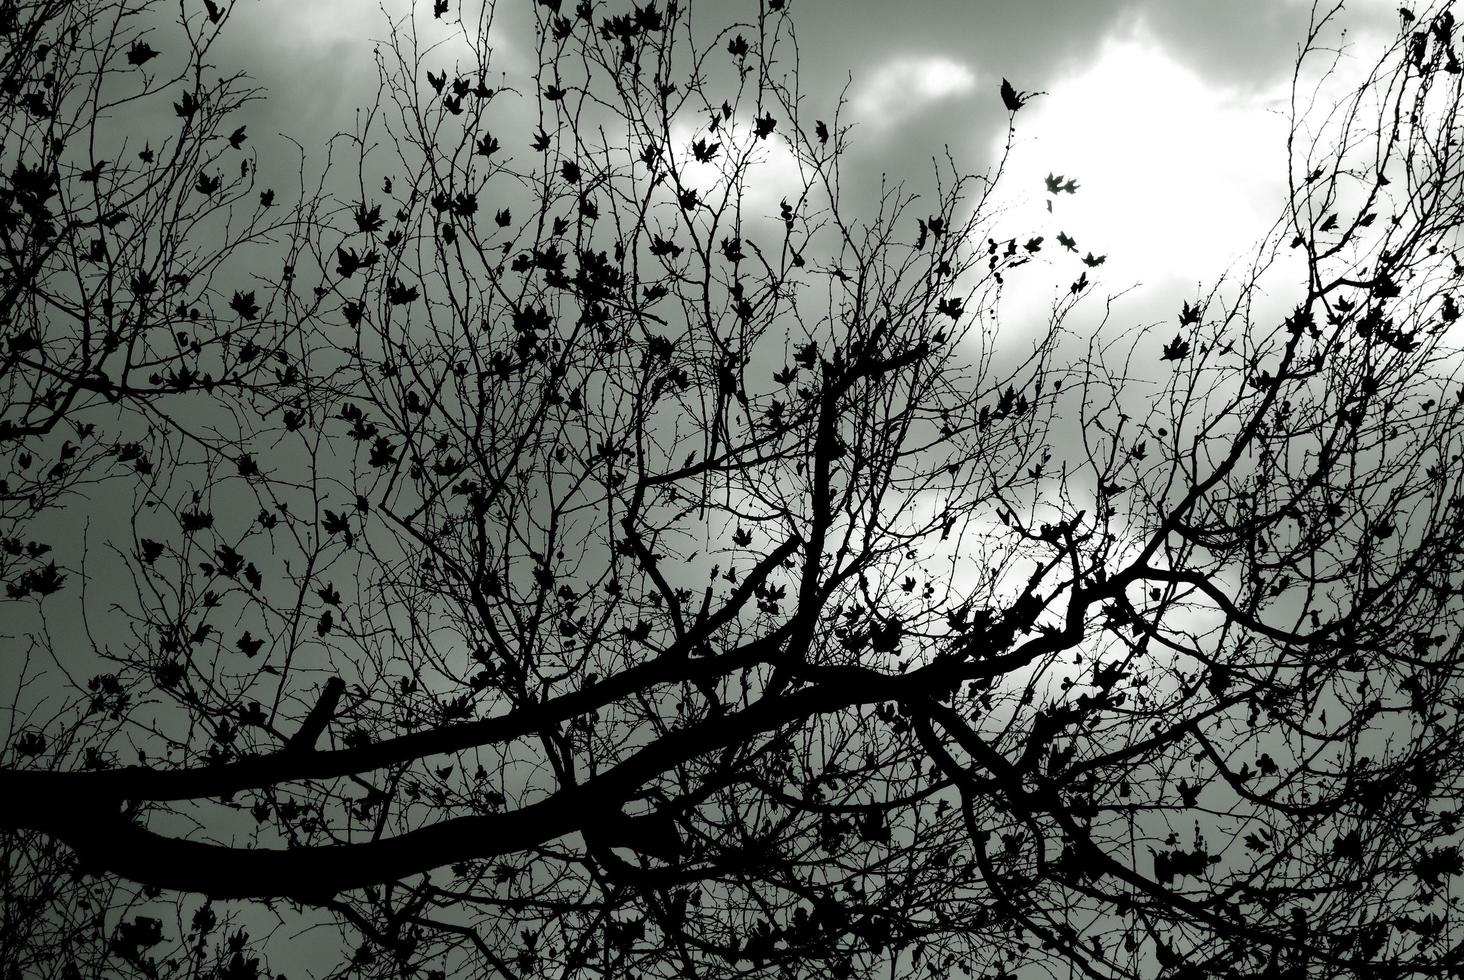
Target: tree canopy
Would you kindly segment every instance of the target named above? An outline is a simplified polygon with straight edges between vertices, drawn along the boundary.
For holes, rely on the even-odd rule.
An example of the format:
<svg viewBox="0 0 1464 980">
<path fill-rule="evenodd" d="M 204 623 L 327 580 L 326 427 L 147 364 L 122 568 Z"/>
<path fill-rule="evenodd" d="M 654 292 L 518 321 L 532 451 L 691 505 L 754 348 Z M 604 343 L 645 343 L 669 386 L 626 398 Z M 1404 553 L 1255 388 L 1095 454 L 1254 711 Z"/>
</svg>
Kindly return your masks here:
<svg viewBox="0 0 1464 980">
<path fill-rule="evenodd" d="M 1343 52 L 1338 9 L 1316 8 L 1294 72 L 1285 206 L 1245 264 L 1185 300 L 1168 321 L 1127 326 L 1101 314 L 1100 254 L 996 195 L 1011 181 L 1050 197 L 1084 192 L 1081 176 L 937 162 L 926 194 L 891 183 L 868 208 L 840 186 L 850 125 L 802 92 L 792 5 L 538 0 L 530 71 L 495 64 L 491 8 L 432 0 L 387 23 L 356 127 L 296 156 L 247 122 L 265 92 L 215 64 L 231 1 L 4 0 L 0 10 L 0 577 L 7 720 L 0 766 L 0 956 L 9 977 L 814 977 L 1379 977 L 1457 974 L 1464 689 L 1464 394 L 1460 374 L 1461 83 L 1451 2 L 1403 11 L 1389 45 Z M 1003 324 L 1002 295 L 1033 280 L 1060 284 L 1044 323 Z M 1004 80 L 988 94 L 1014 145 L 1040 79 Z M 326 938 L 320 965 L 290 964 L 281 944 L 303 928 Z"/>
</svg>

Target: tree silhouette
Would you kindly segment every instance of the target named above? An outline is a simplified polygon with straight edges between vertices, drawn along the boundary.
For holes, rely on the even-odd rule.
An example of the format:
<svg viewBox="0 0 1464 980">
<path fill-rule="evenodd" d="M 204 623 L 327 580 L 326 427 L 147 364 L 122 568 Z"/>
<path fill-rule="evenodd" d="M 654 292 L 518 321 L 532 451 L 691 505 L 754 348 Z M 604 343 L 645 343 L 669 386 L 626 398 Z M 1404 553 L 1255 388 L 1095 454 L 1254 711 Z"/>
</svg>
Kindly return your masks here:
<svg viewBox="0 0 1464 980">
<path fill-rule="evenodd" d="M 436 1 L 395 23 L 376 51 L 380 90 L 295 202 L 255 184 L 247 79 L 217 76 L 209 54 L 231 4 L 165 10 L 122 0 L 12 0 L 0 6 L 3 133 L 0 498 L 10 717 L 0 788 L 7 976 L 263 976 L 285 970 L 270 934 L 282 924 L 327 925 L 344 939 L 328 970 L 359 976 L 1026 976 L 1058 969 L 1098 977 L 1446 975 L 1464 966 L 1450 887 L 1460 856 L 1464 395 L 1455 336 L 1464 181 L 1457 132 L 1461 82 L 1449 3 L 1402 15 L 1402 31 L 1343 101 L 1311 103 L 1337 77 L 1332 12 L 1315 15 L 1295 73 L 1288 207 L 1247 266 L 1157 325 L 1082 333 L 1071 325 L 1104 260 L 1055 226 L 1013 230 L 995 203 L 1006 158 L 980 175 L 941 165 L 933 198 L 893 189 L 857 216 L 839 189 L 848 132 L 835 105 L 809 120 L 789 10 L 768 0 L 748 20 L 706 25 L 707 4 L 537 4 L 537 70 L 516 76 L 492 66 L 489 10 Z M 997 336 L 1002 288 L 1049 272 L 1070 283 L 1039 337 Z M 988 98 L 1011 118 L 1034 97 L 1005 82 Z M 1048 193 L 1078 193 L 1078 176 L 1047 174 Z"/>
</svg>

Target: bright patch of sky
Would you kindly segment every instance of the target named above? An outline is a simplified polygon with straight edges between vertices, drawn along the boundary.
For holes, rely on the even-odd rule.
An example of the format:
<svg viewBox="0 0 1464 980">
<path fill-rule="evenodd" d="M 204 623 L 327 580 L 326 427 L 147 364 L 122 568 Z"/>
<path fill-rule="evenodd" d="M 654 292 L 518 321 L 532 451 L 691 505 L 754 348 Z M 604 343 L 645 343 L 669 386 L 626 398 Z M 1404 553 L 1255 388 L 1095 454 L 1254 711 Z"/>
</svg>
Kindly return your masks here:
<svg viewBox="0 0 1464 980">
<path fill-rule="evenodd" d="M 697 191 L 702 200 L 717 202 L 729 191 L 730 162 L 746 159 L 753 176 L 742 188 L 743 217 L 748 219 L 776 218 L 781 200 L 797 201 L 806 179 L 797 157 L 785 139 L 775 133 L 767 139 L 756 139 L 753 121 L 735 116 L 712 131 L 705 124 L 705 120 L 687 116 L 672 122 L 666 152 L 673 158 L 682 183 Z M 690 147 L 698 140 L 718 147 L 716 155 L 707 161 L 697 161 Z M 666 197 L 671 197 L 670 185 L 665 186 Z"/>
<path fill-rule="evenodd" d="M 1171 55 L 1140 26 L 1105 41 L 1091 60 L 1047 84 L 1047 94 L 1034 99 L 1017 115 L 1019 139 L 1008 165 L 1021 217 L 1031 216 L 1044 198 L 1053 202 L 1053 216 L 1045 221 L 1048 249 L 1057 249 L 1056 234 L 1061 229 L 1078 242 L 1078 254 L 1108 257 L 1090 276 L 1121 288 L 1139 282 L 1150 284 L 1211 282 L 1254 245 L 1280 213 L 1286 185 L 1287 79 L 1258 92 L 1213 85 Z M 1049 173 L 1077 180 L 1077 193 L 1047 194 L 1042 178 Z"/>
<path fill-rule="evenodd" d="M 857 86 L 851 104 L 855 120 L 878 129 L 891 126 L 939 101 L 971 92 L 976 86 L 977 76 L 966 64 L 941 56 L 907 56 L 895 57 L 869 73 L 867 77 L 856 81 Z"/>
</svg>

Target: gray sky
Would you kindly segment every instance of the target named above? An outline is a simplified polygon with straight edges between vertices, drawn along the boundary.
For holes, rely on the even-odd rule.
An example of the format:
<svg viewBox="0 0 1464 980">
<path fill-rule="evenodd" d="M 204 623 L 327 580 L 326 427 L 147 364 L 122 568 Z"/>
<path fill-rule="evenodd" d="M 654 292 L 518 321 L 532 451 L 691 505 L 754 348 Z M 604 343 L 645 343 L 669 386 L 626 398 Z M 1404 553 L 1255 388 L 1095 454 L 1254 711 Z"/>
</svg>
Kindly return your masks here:
<svg viewBox="0 0 1464 980">
<path fill-rule="evenodd" d="M 1053 237 L 1060 228 L 1075 237 L 1084 251 L 1108 256 L 1096 293 L 1084 310 L 1102 312 L 1104 296 L 1141 283 L 1123 302 L 1130 318 L 1158 321 L 1215 279 L 1272 225 L 1283 205 L 1287 100 L 1293 61 L 1312 8 L 1303 0 L 917 0 L 789 0 L 800 38 L 804 89 L 812 116 L 828 116 L 847 81 L 849 103 L 844 119 L 856 125 L 848 163 L 865 193 L 886 173 L 924 187 L 933 157 L 948 147 L 959 167 L 983 170 L 1004 140 L 1008 119 L 997 93 L 1001 80 L 1045 93 L 1022 110 L 1004 198 L 1016 230 Z M 263 159 L 271 132 L 293 137 L 318 162 L 330 134 L 353 128 L 353 113 L 376 92 L 371 41 L 385 35 L 388 18 L 405 12 L 406 0 L 239 0 L 215 60 L 222 70 L 247 69 L 269 92 L 249 123 Z M 525 92 L 533 65 L 530 0 L 503 0 L 495 23 L 496 63 Z M 1077 273 L 1076 260 L 1053 249 L 1044 255 L 1055 273 L 1009 289 L 1000 312 L 1016 326 L 1038 318 Z M 1365 38 L 1393 29 L 1396 3 L 1365 0 L 1345 16 L 1363 64 L 1375 49 Z M 1048 215 L 1042 177 L 1051 171 L 1079 180 L 1079 193 L 1057 197 Z M 683 0 L 723 19 L 756 8 L 752 0 Z M 854 218 L 870 216 L 872 199 L 845 201 Z M 432 30 L 431 0 L 419 0 L 418 21 Z"/>
<path fill-rule="evenodd" d="M 1143 285 L 1124 299 L 1137 318 L 1150 318 L 1210 284 L 1271 226 L 1283 204 L 1287 99 L 1293 62 L 1312 10 L 1310 0 L 947 0 L 790 0 L 801 47 L 803 85 L 812 115 L 830 115 L 837 94 L 848 82 L 846 120 L 857 124 L 846 166 L 860 192 L 850 206 L 856 211 L 886 173 L 921 187 L 946 146 L 959 166 L 982 170 L 1002 143 L 1007 121 L 996 91 L 1004 76 L 1020 89 L 1047 92 L 1022 110 L 1003 203 L 1016 206 L 1013 234 L 1069 233 L 1084 251 L 1109 256 L 1100 279 L 1100 296 Z M 255 126 L 262 135 L 283 131 L 317 154 L 327 135 L 353 126 L 353 114 L 376 87 L 370 42 L 385 35 L 388 16 L 403 16 L 409 2 L 244 0 L 235 8 L 220 59 L 246 68 L 271 92 Z M 530 0 L 500 3 L 494 22 L 495 65 L 520 87 L 533 66 Z M 1345 37 L 1364 53 L 1396 24 L 1396 3 L 1358 0 L 1344 10 Z M 1040 317 L 1067 281 L 1066 268 L 1029 289 L 1009 289 L 1001 313 L 1009 323 Z M 1059 197 L 1052 217 L 1043 216 L 1043 176 L 1051 171 L 1079 179 L 1079 194 Z M 737 17 L 734 5 L 719 0 L 700 17 Z M 417 21 L 429 33 L 434 27 L 427 4 Z"/>
</svg>

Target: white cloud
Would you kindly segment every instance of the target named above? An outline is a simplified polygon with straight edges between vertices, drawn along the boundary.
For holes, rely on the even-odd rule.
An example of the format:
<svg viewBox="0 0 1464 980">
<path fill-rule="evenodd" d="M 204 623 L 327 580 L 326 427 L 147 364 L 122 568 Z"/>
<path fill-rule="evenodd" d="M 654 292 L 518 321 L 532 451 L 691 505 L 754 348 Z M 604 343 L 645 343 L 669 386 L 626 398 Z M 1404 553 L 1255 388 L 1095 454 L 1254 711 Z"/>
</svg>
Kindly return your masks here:
<svg viewBox="0 0 1464 980">
<path fill-rule="evenodd" d="M 1023 334 L 1045 326 L 1053 302 L 1086 267 L 1056 244 L 1059 230 L 1076 239 L 1079 255 L 1108 256 L 1101 267 L 1086 270 L 1098 296 L 1113 295 L 1139 283 L 1147 287 L 1124 301 L 1159 309 L 1193 294 L 1197 284 L 1210 285 L 1247 258 L 1283 211 L 1286 189 L 1287 80 L 1265 91 L 1218 86 L 1176 59 L 1140 22 L 1127 33 L 1106 39 L 1091 60 L 1043 86 L 1049 93 L 1032 100 L 1016 117 L 1018 140 L 1006 167 L 1002 228 L 1005 237 L 1044 235 L 1043 265 L 1033 266 L 1014 277 L 1002 294 L 1001 322 Z M 1077 193 L 1047 195 L 1043 179 L 1049 172 L 1077 180 Z M 1007 134 L 1004 124 L 993 140 L 997 153 Z"/>
<path fill-rule="evenodd" d="M 929 103 L 972 91 L 977 77 L 966 65 L 941 56 L 901 56 L 887 62 L 868 76 L 852 99 L 852 105 L 857 121 L 878 126 L 891 125 L 915 113 Z"/>
<path fill-rule="evenodd" d="M 1049 86 L 1051 95 L 1035 100 L 1018 121 L 1021 134 L 1032 136 L 1015 150 L 1010 172 L 1025 193 L 1045 194 L 1040 178 L 1052 171 L 1078 179 L 1079 192 L 1054 196 L 1055 223 L 1077 239 L 1082 250 L 1109 255 L 1105 278 L 1111 281 L 1154 281 L 1171 276 L 1190 281 L 1215 278 L 1266 231 L 1285 202 L 1285 90 L 1257 93 L 1217 88 L 1172 58 L 1156 41 L 1141 32 L 1107 41 L 1091 64 Z"/>
<path fill-rule="evenodd" d="M 776 218 L 781 199 L 797 200 L 808 176 L 791 146 L 776 132 L 766 140 L 755 137 L 753 122 L 736 116 L 712 131 L 688 116 L 675 120 L 670 127 L 670 139 L 666 150 L 672 156 L 683 183 L 696 190 L 702 199 L 716 203 L 729 189 L 729 179 L 736 168 L 733 162 L 744 161 L 747 167 L 747 179 L 742 189 L 742 201 L 748 218 Z M 720 147 L 714 159 L 708 162 L 696 161 L 691 148 L 697 138 Z M 671 193 L 669 185 L 663 185 L 667 194 Z"/>
</svg>

